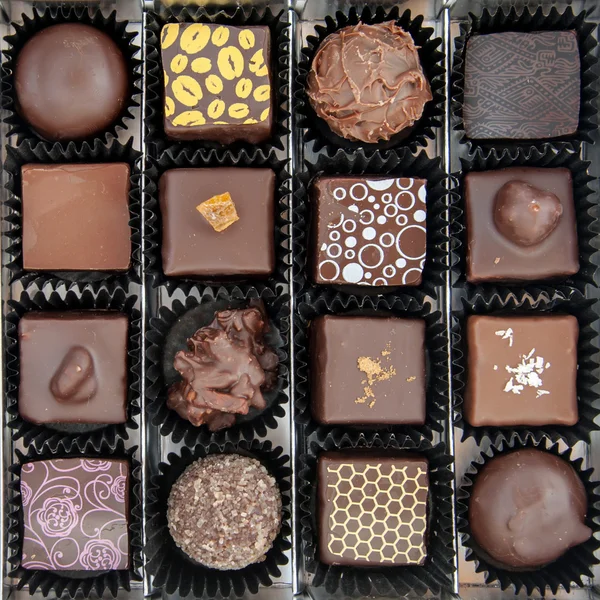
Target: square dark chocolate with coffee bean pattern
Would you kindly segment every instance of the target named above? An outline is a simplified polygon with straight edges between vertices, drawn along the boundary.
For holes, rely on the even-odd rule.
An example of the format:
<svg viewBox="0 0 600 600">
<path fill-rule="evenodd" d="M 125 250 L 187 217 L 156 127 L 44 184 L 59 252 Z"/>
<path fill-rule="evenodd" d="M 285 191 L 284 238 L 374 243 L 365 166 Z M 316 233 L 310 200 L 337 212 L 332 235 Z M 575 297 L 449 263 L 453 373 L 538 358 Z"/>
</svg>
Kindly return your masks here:
<svg viewBox="0 0 600 600">
<path fill-rule="evenodd" d="M 167 23 L 161 31 L 161 50 L 164 75 L 164 128 L 168 137 L 175 140 L 209 140 L 229 144 L 239 140 L 256 144 L 270 138 L 273 121 L 270 29 L 265 26 L 239 27 L 206 23 Z"/>
<path fill-rule="evenodd" d="M 313 215 L 314 243 L 313 278 L 317 284 L 333 284 L 371 286 L 415 286 L 421 283 L 426 254 L 426 179 L 367 176 L 335 176 L 318 178 L 313 182 L 311 195 Z"/>
</svg>

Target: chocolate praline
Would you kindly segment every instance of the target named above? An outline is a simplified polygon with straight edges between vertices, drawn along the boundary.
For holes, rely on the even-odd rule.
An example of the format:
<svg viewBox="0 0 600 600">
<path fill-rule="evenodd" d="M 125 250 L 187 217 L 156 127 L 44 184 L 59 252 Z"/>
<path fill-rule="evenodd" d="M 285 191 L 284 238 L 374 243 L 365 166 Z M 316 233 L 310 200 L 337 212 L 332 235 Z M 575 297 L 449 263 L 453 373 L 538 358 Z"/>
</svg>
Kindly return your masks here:
<svg viewBox="0 0 600 600">
<path fill-rule="evenodd" d="M 564 460 L 548 452 L 530 448 L 513 452 L 490 459 L 480 470 L 472 490 L 469 505 L 469 522 L 473 538 L 483 551 L 501 566 L 511 569 L 532 570 L 553 562 L 570 549 L 588 540 L 593 533 L 585 523 L 588 504 L 585 487 L 572 466 Z"/>
<path fill-rule="evenodd" d="M 106 130 L 119 116 L 127 100 L 129 85 L 128 68 L 123 54 L 115 42 L 104 32 L 94 27 L 78 23 L 63 23 L 46 28 L 33 36 L 24 46 L 17 57 L 14 77 L 18 112 L 42 137 L 52 141 L 83 139 Z"/>
</svg>

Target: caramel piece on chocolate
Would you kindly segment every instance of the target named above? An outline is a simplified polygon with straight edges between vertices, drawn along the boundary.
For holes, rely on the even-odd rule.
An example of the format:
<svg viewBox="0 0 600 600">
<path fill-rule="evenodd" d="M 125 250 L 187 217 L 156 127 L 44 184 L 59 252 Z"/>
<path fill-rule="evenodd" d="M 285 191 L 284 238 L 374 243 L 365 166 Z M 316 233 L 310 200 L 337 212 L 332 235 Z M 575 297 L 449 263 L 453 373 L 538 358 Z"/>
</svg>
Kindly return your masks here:
<svg viewBox="0 0 600 600">
<path fill-rule="evenodd" d="M 196 207 L 198 211 L 207 221 L 211 225 L 215 231 L 220 232 L 226 229 L 240 219 L 236 211 L 235 206 L 228 191 L 224 193 L 214 196 Z"/>
</svg>

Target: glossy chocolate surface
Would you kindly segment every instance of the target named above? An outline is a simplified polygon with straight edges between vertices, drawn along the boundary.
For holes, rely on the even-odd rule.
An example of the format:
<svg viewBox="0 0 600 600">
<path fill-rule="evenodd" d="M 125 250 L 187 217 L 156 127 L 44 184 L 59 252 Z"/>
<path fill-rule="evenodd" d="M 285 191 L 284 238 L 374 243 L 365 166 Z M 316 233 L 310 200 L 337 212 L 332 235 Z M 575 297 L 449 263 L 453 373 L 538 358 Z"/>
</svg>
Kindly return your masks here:
<svg viewBox="0 0 600 600">
<path fill-rule="evenodd" d="M 417 456 L 396 456 L 369 451 L 325 452 L 318 459 L 317 489 L 318 499 L 318 543 L 320 560 L 329 565 L 371 566 L 422 565 L 427 557 L 427 528 L 429 481 L 427 460 Z"/>
<path fill-rule="evenodd" d="M 473 172 L 466 175 L 464 182 L 467 224 L 467 280 L 474 283 L 488 281 L 532 281 L 572 275 L 579 271 L 579 258 L 576 217 L 571 172 L 564 168 L 545 168 L 515 167 L 495 171 Z M 516 210 L 517 219 L 510 234 L 505 222 L 498 227 L 499 210 L 501 220 L 507 221 L 509 209 Z M 527 215 L 533 194 L 541 209 L 533 220 Z M 562 212 L 554 228 L 550 231 L 547 223 L 554 224 L 552 213 L 556 214 L 559 209 L 550 195 L 554 195 L 560 202 Z M 534 188 L 523 193 L 523 187 L 515 183 L 526 184 Z M 540 242 L 540 233 L 547 234 Z M 507 203 L 512 203 L 512 207 L 507 208 Z"/>
<path fill-rule="evenodd" d="M 307 94 L 317 115 L 326 121 L 334 133 L 350 140 L 372 143 L 389 139 L 394 135 L 411 126 L 421 117 L 425 104 L 432 99 L 430 87 L 421 66 L 417 49 L 410 34 L 406 32 L 392 21 L 370 25 L 361 23 L 343 28 L 327 37 L 320 45 L 314 58 L 307 80 Z"/>
<path fill-rule="evenodd" d="M 225 168 L 209 169 L 177 169 L 166 171 L 159 180 L 159 194 L 162 223 L 162 253 L 164 274 L 168 276 L 268 276 L 274 269 L 275 262 L 274 241 L 274 197 L 275 173 L 269 169 Z M 229 192 L 240 220 L 218 233 L 197 210 L 198 205 L 214 196 Z"/>
<path fill-rule="evenodd" d="M 422 179 L 367 176 L 318 177 L 312 184 L 311 195 L 313 218 L 313 278 L 316 283 L 374 286 L 416 285 L 421 283 L 426 254 L 426 181 Z"/>
<path fill-rule="evenodd" d="M 463 116 L 466 136 L 475 139 L 548 139 L 574 134 L 578 128 L 580 105 L 581 69 L 577 34 L 573 31 L 545 31 L 532 33 L 508 32 L 472 36 L 467 43 L 465 68 Z"/>
<path fill-rule="evenodd" d="M 317 317 L 311 324 L 310 356 L 311 372 L 311 410 L 316 421 L 325 424 L 405 424 L 422 425 L 425 421 L 426 410 L 425 335 L 425 322 L 419 319 L 412 319 L 329 316 Z"/>
<path fill-rule="evenodd" d="M 237 27 L 226 25 L 195 23 L 167 23 L 161 31 L 161 53 L 164 72 L 164 125 L 167 136 L 175 140 L 209 140 L 229 144 L 239 140 L 256 144 L 270 138 L 273 124 L 273 99 L 271 65 L 271 42 L 269 28 L 265 26 Z"/>
<path fill-rule="evenodd" d="M 123 271 L 129 268 L 131 261 L 131 237 L 129 203 L 130 179 L 129 165 L 124 163 L 102 164 L 31 164 L 22 166 L 23 266 L 25 270 L 68 271 Z"/>
<path fill-rule="evenodd" d="M 121 51 L 113 40 L 101 30 L 88 25 L 77 23 L 65 23 L 47 27 L 32 37 L 25 45 L 17 57 L 14 77 L 18 110 L 22 117 L 43 137 L 51 141 L 81 139 L 100 133 L 108 128 L 118 118 L 127 102 L 129 93 L 129 78 L 127 65 Z"/>
<path fill-rule="evenodd" d="M 520 425 L 539 426 L 553 424 L 571 426 L 578 422 L 577 389 L 577 349 L 579 330 L 577 319 L 570 315 L 557 315 L 549 316 L 538 315 L 512 317 L 474 316 L 468 317 L 466 330 L 468 347 L 468 377 L 464 409 L 466 419 L 472 426 L 507 426 Z"/>
<path fill-rule="evenodd" d="M 88 423 L 97 424 L 124 423 L 127 418 L 126 404 L 128 391 L 127 370 L 128 317 L 120 313 L 108 311 L 74 311 L 70 312 L 33 312 L 25 314 L 19 323 L 20 378 L 18 407 L 21 418 L 34 423 Z"/>
<path fill-rule="evenodd" d="M 488 461 L 480 471 L 472 490 L 469 505 L 469 521 L 472 534 L 476 542 L 494 561 L 507 568 L 534 569 L 555 561 L 569 549 L 588 540 L 593 533 L 585 524 L 588 503 L 584 486 L 574 469 L 564 460 L 552 454 L 536 449 L 524 449 L 494 458 Z"/>
<path fill-rule="evenodd" d="M 22 468 L 20 489 L 22 502 L 23 538 L 21 567 L 33 570 L 68 571 L 102 571 L 127 569 L 130 563 L 128 526 L 129 520 L 129 465 L 126 461 L 100 458 L 68 458 L 37 461 L 24 464 Z"/>
</svg>

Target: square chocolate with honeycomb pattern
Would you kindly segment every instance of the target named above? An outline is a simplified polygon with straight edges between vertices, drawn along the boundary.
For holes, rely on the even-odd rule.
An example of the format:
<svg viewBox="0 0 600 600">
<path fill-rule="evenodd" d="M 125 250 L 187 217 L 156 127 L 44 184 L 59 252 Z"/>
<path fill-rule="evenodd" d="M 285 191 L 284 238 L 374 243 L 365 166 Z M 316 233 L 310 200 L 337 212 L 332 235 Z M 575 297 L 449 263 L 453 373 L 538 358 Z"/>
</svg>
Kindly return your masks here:
<svg viewBox="0 0 600 600">
<path fill-rule="evenodd" d="M 164 79 L 164 125 L 166 136 L 176 140 L 209 140 L 229 144 L 239 140 L 255 144 L 270 138 L 273 123 L 270 30 L 265 26 L 239 27 L 206 23 L 168 23 L 162 28 L 160 41 Z"/>
<path fill-rule="evenodd" d="M 348 176 L 320 177 L 313 182 L 311 194 L 314 232 L 313 279 L 317 284 L 328 284 L 374 286 L 415 286 L 421 283 L 426 254 L 426 180 L 410 178 L 366 176 Z"/>
<path fill-rule="evenodd" d="M 426 544 L 429 484 L 428 463 L 425 458 L 412 455 L 385 455 L 368 451 L 325 452 L 318 459 L 318 543 L 320 560 L 328 565 L 368 566 L 423 565 L 427 556 Z"/>
</svg>

